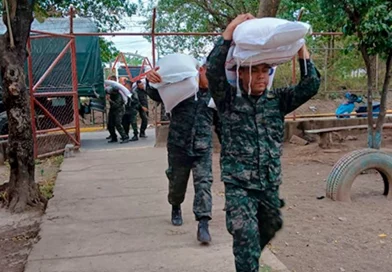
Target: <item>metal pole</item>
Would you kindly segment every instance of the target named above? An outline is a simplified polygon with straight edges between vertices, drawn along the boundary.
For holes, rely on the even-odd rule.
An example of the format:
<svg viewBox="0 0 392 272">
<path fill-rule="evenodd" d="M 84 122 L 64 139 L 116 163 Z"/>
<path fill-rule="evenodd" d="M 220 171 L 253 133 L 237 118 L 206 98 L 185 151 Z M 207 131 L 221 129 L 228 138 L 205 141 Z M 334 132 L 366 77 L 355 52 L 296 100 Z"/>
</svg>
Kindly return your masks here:
<svg viewBox="0 0 392 272">
<path fill-rule="evenodd" d="M 32 53 L 31 41 L 29 38 L 27 43 L 29 55 L 28 56 L 28 76 L 29 80 L 30 98 L 30 103 L 31 119 L 32 125 L 33 141 L 34 145 L 33 149 L 34 153 L 34 158 L 37 158 L 38 154 L 37 137 L 37 131 L 35 119 L 35 113 L 34 92 L 34 86 L 33 88 L 34 83 L 33 74 Z"/>
<path fill-rule="evenodd" d="M 292 60 L 292 85 L 295 85 L 296 83 L 296 57 L 294 56 Z M 304 7 L 303 9 L 302 7 L 298 15 L 297 20 L 298 21 L 300 21 L 302 17 L 304 11 Z M 293 119 L 295 122 L 296 118 L 296 113 L 294 110 L 293 115 Z"/>
<path fill-rule="evenodd" d="M 379 78 L 379 56 L 377 53 L 376 58 L 376 72 L 377 70 L 376 77 L 376 89 L 378 93 Z"/>
<path fill-rule="evenodd" d="M 73 34 L 74 30 L 74 24 L 73 20 L 74 14 L 74 8 L 72 4 L 70 7 L 70 13 L 69 11 L 70 17 L 70 34 Z"/>
<path fill-rule="evenodd" d="M 325 48 L 325 57 L 324 70 L 325 74 L 324 79 L 324 91 L 327 92 L 327 81 L 328 71 L 327 73 L 328 67 L 328 48 Z"/>
<path fill-rule="evenodd" d="M 156 64 L 156 58 L 155 51 L 156 47 L 155 42 L 155 31 L 156 15 L 156 8 L 153 9 L 152 26 L 151 32 L 152 42 L 152 50 L 153 64 L 154 68 Z"/>
<path fill-rule="evenodd" d="M 110 33 L 104 32 L 88 33 L 90 32 L 84 33 L 80 32 L 82 33 L 74 33 L 75 36 L 152 36 L 152 32 L 114 32 Z M 163 32 L 159 33 L 154 33 L 154 36 L 219 36 L 223 33 L 213 32 Z M 316 36 L 341 36 L 344 34 L 341 32 L 314 32 L 309 35 Z M 41 31 L 35 31 L 37 32 L 44 33 Z M 57 34 L 60 35 L 64 35 L 62 34 Z"/>
<path fill-rule="evenodd" d="M 151 32 L 152 44 L 152 56 L 153 68 L 155 68 L 156 64 L 156 56 L 155 51 L 156 47 L 155 42 L 155 32 L 156 14 L 156 8 L 153 9 L 152 24 Z M 156 101 L 155 106 L 154 118 L 155 126 L 155 136 L 157 140 L 158 134 L 158 127 L 157 129 L 158 123 L 158 104 Z"/>
<path fill-rule="evenodd" d="M 81 142 L 80 139 L 80 124 L 78 106 L 79 106 L 78 101 L 78 84 L 77 71 L 76 54 L 76 50 L 75 39 L 74 37 L 71 41 L 71 49 L 70 47 L 71 53 L 71 61 L 72 77 L 73 97 L 74 112 L 75 128 L 76 126 L 75 134 L 76 142 L 77 140 L 79 147 Z"/>
</svg>

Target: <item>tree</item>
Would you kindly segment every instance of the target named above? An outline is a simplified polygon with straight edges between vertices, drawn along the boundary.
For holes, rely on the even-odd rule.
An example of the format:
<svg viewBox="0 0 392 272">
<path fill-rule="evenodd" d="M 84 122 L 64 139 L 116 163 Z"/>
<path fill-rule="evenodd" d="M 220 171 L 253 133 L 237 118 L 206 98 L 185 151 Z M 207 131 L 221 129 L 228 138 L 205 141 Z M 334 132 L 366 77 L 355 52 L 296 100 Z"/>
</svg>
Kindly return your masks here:
<svg viewBox="0 0 392 272">
<path fill-rule="evenodd" d="M 151 31 L 152 8 L 157 7 L 156 32 L 219 32 L 224 30 L 228 23 L 235 18 L 238 14 L 250 12 L 257 15 L 255 11 L 259 11 L 259 15 L 266 16 L 275 17 L 281 0 L 256 0 L 242 1 L 226 0 L 222 1 L 192 0 L 187 1 L 179 0 L 159 0 L 161 1 L 150 0 L 147 4 L 143 1 L 139 0 L 140 6 L 140 14 L 149 19 L 145 21 L 146 30 Z M 164 36 L 157 39 L 158 50 L 163 54 L 175 52 L 188 52 L 196 56 L 205 55 L 211 48 L 208 46 L 215 37 L 189 36 Z M 145 37 L 150 40 L 150 37 Z"/>
<path fill-rule="evenodd" d="M 11 174 L 9 181 L 4 187 L 7 195 L 6 204 L 12 212 L 23 212 L 27 206 L 45 206 L 46 201 L 42 196 L 34 179 L 35 169 L 33 146 L 33 135 L 32 131 L 29 94 L 25 81 L 24 67 L 28 54 L 26 43 L 30 34 L 30 30 L 33 19 L 33 10 L 38 17 L 52 16 L 54 15 L 61 16 L 67 13 L 70 4 L 74 5 L 78 14 L 94 18 L 101 30 L 114 30 L 122 27 L 120 22 L 121 16 L 135 14 L 136 6 L 121 0 L 90 0 L 80 1 L 70 0 L 66 1 L 54 0 L 48 0 L 37 2 L 33 0 L 3 0 L 4 5 L 0 5 L 1 10 L 3 10 L 3 20 L 8 32 L 0 36 L 0 76 L 3 88 L 3 100 L 7 113 L 9 125 L 9 149 L 8 153 Z"/>
<path fill-rule="evenodd" d="M 136 54 L 130 54 L 124 53 L 126 62 L 128 66 L 141 66 L 143 62 L 144 58 L 145 57 L 139 56 Z"/>
<path fill-rule="evenodd" d="M 115 46 L 114 43 L 103 38 L 99 38 L 101 57 L 102 62 L 107 63 L 108 63 L 114 59 L 115 59 L 119 52 Z"/>
<path fill-rule="evenodd" d="M 381 0 L 347 0 L 343 1 L 337 0 L 320 0 L 320 6 L 324 13 L 332 19 L 336 11 L 343 12 L 346 16 L 343 30 L 346 35 L 355 35 L 357 39 L 357 44 L 365 63 L 367 72 L 367 85 L 368 115 L 368 147 L 378 149 L 381 147 L 382 135 L 382 128 L 385 120 L 386 110 L 387 94 L 391 79 L 392 51 L 392 2 Z M 376 91 L 375 85 L 376 69 L 374 60 L 377 54 L 386 60 L 386 70 L 381 95 L 380 112 L 375 125 L 373 115 L 373 96 Z"/>
<path fill-rule="evenodd" d="M 30 102 L 27 88 L 25 82 L 24 66 L 27 56 L 26 44 L 29 37 L 31 24 L 33 20 L 33 9 L 34 1 L 24 0 L 5 0 L 3 21 L 7 27 L 7 31 L 4 35 L 0 36 L 0 60 L 1 74 L 3 89 L 3 99 L 7 112 L 9 127 L 9 161 L 11 174 L 7 189 L 8 204 L 11 210 L 15 212 L 23 212 L 27 204 L 33 206 L 46 203 L 41 195 L 38 186 L 34 180 L 35 169 L 34 162 L 33 140 L 30 110 Z"/>
</svg>

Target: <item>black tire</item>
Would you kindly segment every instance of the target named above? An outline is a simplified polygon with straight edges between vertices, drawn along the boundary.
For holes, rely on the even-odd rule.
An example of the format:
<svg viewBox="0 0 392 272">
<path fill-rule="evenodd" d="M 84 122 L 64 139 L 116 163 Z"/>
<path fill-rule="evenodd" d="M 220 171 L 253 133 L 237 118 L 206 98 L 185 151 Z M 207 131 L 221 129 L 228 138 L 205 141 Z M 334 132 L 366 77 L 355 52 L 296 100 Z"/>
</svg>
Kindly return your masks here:
<svg viewBox="0 0 392 272">
<path fill-rule="evenodd" d="M 388 190 L 391 186 L 392 182 L 392 155 L 384 151 L 373 149 L 362 149 L 348 154 L 343 157 L 336 163 L 328 177 L 326 191 L 326 195 L 333 200 L 340 201 L 351 201 L 350 193 L 353 182 L 358 175 L 364 171 L 371 169 L 377 170 L 381 175 L 384 181 L 384 195 L 386 195 L 389 200 L 392 200 L 392 190 Z"/>
</svg>

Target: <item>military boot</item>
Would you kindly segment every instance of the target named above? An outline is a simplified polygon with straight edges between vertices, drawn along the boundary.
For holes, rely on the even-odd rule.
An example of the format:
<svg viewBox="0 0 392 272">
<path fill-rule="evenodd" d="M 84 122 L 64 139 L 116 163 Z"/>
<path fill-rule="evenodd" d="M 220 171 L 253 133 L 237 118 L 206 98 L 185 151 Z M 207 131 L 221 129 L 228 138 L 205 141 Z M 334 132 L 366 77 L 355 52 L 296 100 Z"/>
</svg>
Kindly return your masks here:
<svg viewBox="0 0 392 272">
<path fill-rule="evenodd" d="M 128 143 L 130 141 L 128 136 L 124 138 L 123 138 L 120 143 L 121 144 Z"/>
<path fill-rule="evenodd" d="M 172 208 L 172 216 L 171 221 L 174 226 L 181 226 L 183 223 L 181 210 L 181 206 L 177 206 L 173 205 Z"/>
<path fill-rule="evenodd" d="M 208 244 L 210 241 L 211 243 L 211 237 L 209 232 L 208 223 L 209 220 L 207 218 L 203 218 L 199 221 L 197 235 L 197 240 L 203 244 Z"/>
<path fill-rule="evenodd" d="M 136 141 L 140 140 L 139 139 L 137 135 L 134 135 L 130 140 L 131 142 Z"/>
<path fill-rule="evenodd" d="M 116 143 L 119 141 L 116 139 L 111 139 L 111 140 L 107 142 L 109 143 Z"/>
<path fill-rule="evenodd" d="M 140 138 L 147 138 L 148 136 L 144 133 L 146 132 L 140 132 Z"/>
</svg>

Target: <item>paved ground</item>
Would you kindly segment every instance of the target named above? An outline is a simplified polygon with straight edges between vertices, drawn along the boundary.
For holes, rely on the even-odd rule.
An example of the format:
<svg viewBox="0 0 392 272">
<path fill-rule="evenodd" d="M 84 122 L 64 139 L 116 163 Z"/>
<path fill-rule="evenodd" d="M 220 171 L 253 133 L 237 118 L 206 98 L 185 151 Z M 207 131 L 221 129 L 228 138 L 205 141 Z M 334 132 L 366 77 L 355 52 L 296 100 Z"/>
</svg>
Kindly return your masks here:
<svg viewBox="0 0 392 272">
<path fill-rule="evenodd" d="M 163 173 L 167 165 L 165 149 L 150 147 L 153 140 L 153 129 L 147 133 L 152 136 L 144 142 L 108 146 L 102 138 L 107 133 L 83 134 L 83 149 L 76 157 L 65 159 L 62 170 L 58 177 L 53 198 L 50 202 L 42 223 L 40 235 L 41 239 L 34 247 L 29 257 L 25 272 L 170 272 L 234 272 L 234 263 L 231 246 L 231 239 L 225 228 L 223 207 L 224 201 L 223 197 L 214 193 L 213 220 L 210 225 L 213 241 L 210 246 L 200 246 L 196 240 L 196 227 L 191 208 L 193 192 L 192 186 L 189 187 L 184 207 L 184 225 L 176 228 L 170 224 L 169 218 L 170 209 L 166 199 L 167 191 L 167 181 Z M 278 271 L 287 271 L 270 251 L 266 251 L 263 256 L 263 261 Z"/>
<path fill-rule="evenodd" d="M 117 143 L 107 144 L 108 140 L 105 138 L 110 135 L 107 130 L 94 132 L 87 132 L 81 134 L 81 145 L 83 150 L 97 150 L 126 148 L 135 147 L 139 147 L 154 146 L 155 142 L 155 129 L 147 129 L 146 134 L 149 138 L 142 138 L 135 142 L 131 142 L 124 144 Z"/>
</svg>

